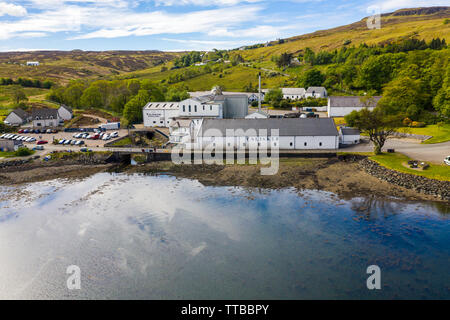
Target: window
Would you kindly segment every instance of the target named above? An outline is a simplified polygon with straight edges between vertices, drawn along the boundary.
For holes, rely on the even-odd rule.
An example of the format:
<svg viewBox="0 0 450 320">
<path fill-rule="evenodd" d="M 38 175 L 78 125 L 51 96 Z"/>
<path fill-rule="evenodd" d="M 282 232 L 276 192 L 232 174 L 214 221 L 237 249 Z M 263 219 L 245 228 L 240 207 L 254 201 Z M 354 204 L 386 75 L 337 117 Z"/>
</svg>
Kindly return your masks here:
<svg viewBox="0 0 450 320">
<path fill-rule="evenodd" d="M 305 141 L 304 146 L 307 146 L 307 142 L 306 143 Z"/>
<path fill-rule="evenodd" d="M 210 111 L 212 111 L 212 104 L 210 107 Z"/>
<path fill-rule="evenodd" d="M 191 112 L 191 106 L 190 104 L 188 108 L 189 112 Z"/>
<path fill-rule="evenodd" d="M 186 112 L 186 108 L 184 104 L 183 107 L 183 112 Z"/>
<path fill-rule="evenodd" d="M 293 143 L 291 141 L 290 146 L 293 146 Z"/>
<path fill-rule="evenodd" d="M 274 146 L 277 146 L 277 143 L 274 143 Z"/>
<path fill-rule="evenodd" d="M 194 108 L 194 112 L 197 112 L 197 105 L 195 105 Z"/>
<path fill-rule="evenodd" d="M 322 146 L 322 142 L 321 143 L 320 141 L 319 146 Z"/>
<path fill-rule="evenodd" d="M 205 111 L 205 106 L 203 104 L 203 111 Z"/>
</svg>

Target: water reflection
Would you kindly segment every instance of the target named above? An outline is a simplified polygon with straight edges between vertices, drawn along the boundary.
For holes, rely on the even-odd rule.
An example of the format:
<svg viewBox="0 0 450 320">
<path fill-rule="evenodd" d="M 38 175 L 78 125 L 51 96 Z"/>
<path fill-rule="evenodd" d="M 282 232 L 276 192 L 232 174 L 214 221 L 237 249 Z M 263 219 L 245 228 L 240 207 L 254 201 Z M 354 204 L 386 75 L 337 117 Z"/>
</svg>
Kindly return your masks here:
<svg viewBox="0 0 450 320">
<path fill-rule="evenodd" d="M 0 298 L 69 298 L 205 299 L 392 298 L 450 298 L 448 280 L 450 227 L 449 219 L 431 203 L 422 204 L 380 200 L 372 198 L 343 201 L 326 192 L 302 191 L 300 195 L 296 190 L 259 191 L 234 187 L 206 187 L 195 181 L 163 176 L 99 174 L 80 181 L 51 181 L 36 183 L 23 187 L 2 187 L 0 193 Z M 383 271 L 383 291 L 369 292 L 365 286 L 365 270 L 369 264 L 379 264 Z M 81 292 L 68 291 L 65 286 L 67 265 L 79 265 L 83 275 Z"/>
</svg>

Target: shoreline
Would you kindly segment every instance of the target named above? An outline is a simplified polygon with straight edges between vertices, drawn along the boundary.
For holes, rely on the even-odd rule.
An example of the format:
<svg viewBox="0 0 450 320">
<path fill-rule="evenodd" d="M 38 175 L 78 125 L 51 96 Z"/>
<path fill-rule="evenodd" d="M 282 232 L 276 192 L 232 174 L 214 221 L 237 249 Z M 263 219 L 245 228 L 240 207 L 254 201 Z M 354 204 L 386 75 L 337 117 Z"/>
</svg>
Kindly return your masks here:
<svg viewBox="0 0 450 320">
<path fill-rule="evenodd" d="M 328 159 L 306 158 L 281 158 L 279 173 L 272 176 L 261 176 L 260 171 L 261 165 L 176 165 L 169 161 L 153 162 L 135 166 L 127 165 L 98 163 L 78 163 L 73 160 L 69 161 L 59 160 L 51 163 L 33 162 L 17 166 L 0 169 L 0 185 L 16 185 L 58 179 L 82 179 L 98 173 L 107 172 L 115 172 L 129 174 L 169 175 L 178 178 L 194 179 L 206 186 L 235 186 L 277 190 L 288 188 L 294 188 L 299 191 L 306 190 L 317 190 L 331 192 L 346 200 L 359 197 L 369 197 L 414 201 L 431 201 L 448 203 L 448 201 L 437 196 L 423 193 L 379 178 L 366 172 L 358 159 L 340 159 L 336 158 Z"/>
</svg>

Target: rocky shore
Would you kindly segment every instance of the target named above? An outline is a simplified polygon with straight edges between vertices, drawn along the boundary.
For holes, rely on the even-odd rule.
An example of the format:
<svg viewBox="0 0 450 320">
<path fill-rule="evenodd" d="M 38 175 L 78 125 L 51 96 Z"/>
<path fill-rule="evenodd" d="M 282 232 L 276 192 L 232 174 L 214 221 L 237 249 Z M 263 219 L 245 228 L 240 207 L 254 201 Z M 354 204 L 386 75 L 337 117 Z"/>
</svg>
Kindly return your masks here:
<svg viewBox="0 0 450 320">
<path fill-rule="evenodd" d="M 345 199 L 360 197 L 395 198 L 409 200 L 439 201 L 446 202 L 450 200 L 450 182 L 433 180 L 422 177 L 400 173 L 384 168 L 362 156 L 349 155 L 328 159 L 310 159 L 298 158 L 280 159 L 280 167 L 278 173 L 272 176 L 262 176 L 260 171 L 261 165 L 176 165 L 169 161 L 154 162 L 136 166 L 110 162 L 110 154 L 63 155 L 59 159 L 45 162 L 39 159 L 22 161 L 12 160 L 10 164 L 0 165 L 0 184 L 8 185 L 62 178 L 83 178 L 99 172 L 121 172 L 131 174 L 166 174 L 181 178 L 195 179 L 205 185 L 216 186 L 235 186 L 270 189 L 293 188 L 300 190 L 320 190 L 332 192 Z"/>
<path fill-rule="evenodd" d="M 379 179 L 401 187 L 414 190 L 418 192 L 438 197 L 443 200 L 450 201 L 450 181 L 439 181 L 420 176 L 411 175 L 388 169 L 369 159 L 366 158 L 359 161 L 359 166 L 366 172 Z"/>
</svg>

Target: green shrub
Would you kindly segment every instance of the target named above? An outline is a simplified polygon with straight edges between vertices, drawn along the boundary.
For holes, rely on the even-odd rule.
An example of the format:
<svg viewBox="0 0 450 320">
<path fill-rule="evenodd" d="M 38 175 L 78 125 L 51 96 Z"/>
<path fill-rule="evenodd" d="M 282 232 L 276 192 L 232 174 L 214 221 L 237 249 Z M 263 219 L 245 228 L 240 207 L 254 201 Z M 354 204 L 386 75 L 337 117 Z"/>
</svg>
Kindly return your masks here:
<svg viewBox="0 0 450 320">
<path fill-rule="evenodd" d="M 426 124 L 422 122 L 414 121 L 411 123 L 411 127 L 418 128 L 422 128 L 426 126 Z"/>
<path fill-rule="evenodd" d="M 25 147 L 20 147 L 14 154 L 15 156 L 20 157 L 28 156 L 33 154 L 33 151 Z"/>
</svg>

